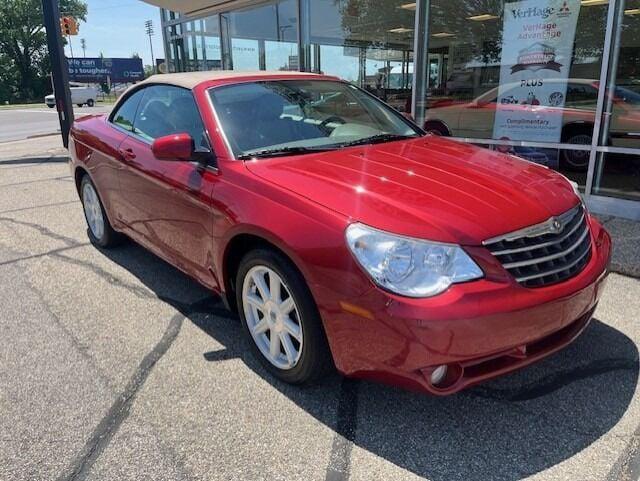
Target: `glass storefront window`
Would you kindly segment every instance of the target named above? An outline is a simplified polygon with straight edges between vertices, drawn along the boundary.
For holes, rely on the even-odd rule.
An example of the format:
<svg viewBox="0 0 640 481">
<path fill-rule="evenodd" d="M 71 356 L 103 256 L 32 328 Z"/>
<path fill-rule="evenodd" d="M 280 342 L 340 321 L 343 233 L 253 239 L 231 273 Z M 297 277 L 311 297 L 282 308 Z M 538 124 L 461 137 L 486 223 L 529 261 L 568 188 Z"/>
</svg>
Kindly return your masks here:
<svg viewBox="0 0 640 481">
<path fill-rule="evenodd" d="M 593 188 L 593 194 L 611 197 L 617 197 L 630 200 L 640 201 L 640 155 L 634 155 L 615 153 L 599 153 L 596 164 L 597 178 Z"/>
<path fill-rule="evenodd" d="M 640 0 L 622 0 L 618 6 L 612 56 L 609 66 L 610 70 L 603 108 L 601 136 L 601 143 L 611 148 L 610 152 L 598 152 L 595 172 L 593 194 L 640 200 L 640 155 L 630 155 L 628 150 L 620 149 L 640 149 Z"/>
<path fill-rule="evenodd" d="M 166 27 L 165 31 L 167 46 L 167 56 L 168 72 L 177 72 L 184 71 L 184 59 L 185 55 L 184 46 L 184 39 L 182 35 L 182 25 L 177 24 Z"/>
<path fill-rule="evenodd" d="M 365 88 L 401 111 L 409 111 L 413 70 L 413 47 L 415 15 L 415 7 L 402 0 L 306 0 L 308 4 L 310 31 L 312 70 L 337 76 Z"/>
<path fill-rule="evenodd" d="M 230 36 L 231 50 L 231 61 L 234 70 L 298 70 L 297 17 L 297 0 L 285 0 L 278 2 L 244 10 L 234 11 L 222 15 L 222 21 Z"/>
<path fill-rule="evenodd" d="M 629 148 L 640 148 L 640 0 L 623 0 L 619 8 L 619 27 L 614 44 L 618 53 L 609 65 L 612 70 L 605 100 L 603 123 L 604 128 L 603 143 L 614 147 Z"/>
<path fill-rule="evenodd" d="M 573 149 L 538 149 L 550 167 L 562 169 L 577 180 L 583 181 L 588 168 L 589 152 L 594 125 L 608 9 L 607 1 L 545 0 L 495 1 L 491 0 L 433 0 L 431 4 L 429 30 L 428 95 L 426 101 L 425 128 L 435 133 L 470 139 L 487 139 L 517 144 L 527 142 L 582 145 Z"/>
<path fill-rule="evenodd" d="M 216 70 L 222 68 L 221 61 L 220 38 L 218 16 L 214 15 L 209 17 L 177 24 L 166 27 L 165 32 L 167 48 L 168 71 L 173 72 L 207 70 Z"/>
<path fill-rule="evenodd" d="M 204 53 L 205 70 L 222 70 L 220 33 L 219 28 L 219 19 L 217 15 L 203 18 L 203 27 L 202 46 Z"/>
</svg>

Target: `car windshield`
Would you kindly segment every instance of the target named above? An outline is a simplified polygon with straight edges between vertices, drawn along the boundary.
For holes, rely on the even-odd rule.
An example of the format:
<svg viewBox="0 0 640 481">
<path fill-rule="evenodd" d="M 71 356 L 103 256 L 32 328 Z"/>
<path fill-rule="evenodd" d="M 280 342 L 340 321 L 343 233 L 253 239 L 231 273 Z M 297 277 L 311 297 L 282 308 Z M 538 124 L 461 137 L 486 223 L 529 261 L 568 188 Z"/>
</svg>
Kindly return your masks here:
<svg viewBox="0 0 640 481">
<path fill-rule="evenodd" d="M 280 80 L 245 83 L 214 88 L 209 91 L 215 109 L 223 130 L 236 157 L 242 159 L 332 150 L 350 146 L 384 142 L 423 135 L 420 130 L 394 110 L 356 87 L 344 82 L 320 80 Z"/>
</svg>

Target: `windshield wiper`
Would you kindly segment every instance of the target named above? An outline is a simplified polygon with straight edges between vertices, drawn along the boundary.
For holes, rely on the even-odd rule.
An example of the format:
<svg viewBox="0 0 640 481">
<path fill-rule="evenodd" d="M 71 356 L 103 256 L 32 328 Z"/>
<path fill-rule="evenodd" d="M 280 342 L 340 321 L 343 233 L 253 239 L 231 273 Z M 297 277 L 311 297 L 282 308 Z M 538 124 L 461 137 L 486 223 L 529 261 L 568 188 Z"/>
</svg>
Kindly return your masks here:
<svg viewBox="0 0 640 481">
<path fill-rule="evenodd" d="M 248 160 L 256 158 L 274 157 L 281 156 L 300 154 L 323 152 L 353 146 L 380 143 L 417 137 L 417 135 L 408 135 L 384 133 L 344 143 L 331 144 L 327 146 L 312 147 L 294 146 L 284 147 L 272 149 L 267 149 L 244 153 L 237 157 L 241 160 Z"/>
<path fill-rule="evenodd" d="M 345 143 L 339 144 L 340 148 L 346 147 L 369 144 L 381 143 L 390 141 L 407 139 L 412 138 L 416 138 L 418 135 L 408 135 L 396 134 L 384 133 L 352 141 Z"/>
<path fill-rule="evenodd" d="M 238 159 L 247 160 L 257 158 L 271 157 L 301 154 L 323 152 L 330 150 L 334 150 L 336 148 L 320 147 L 281 147 L 283 148 L 272 149 L 268 149 L 245 153 L 238 156 Z"/>
</svg>

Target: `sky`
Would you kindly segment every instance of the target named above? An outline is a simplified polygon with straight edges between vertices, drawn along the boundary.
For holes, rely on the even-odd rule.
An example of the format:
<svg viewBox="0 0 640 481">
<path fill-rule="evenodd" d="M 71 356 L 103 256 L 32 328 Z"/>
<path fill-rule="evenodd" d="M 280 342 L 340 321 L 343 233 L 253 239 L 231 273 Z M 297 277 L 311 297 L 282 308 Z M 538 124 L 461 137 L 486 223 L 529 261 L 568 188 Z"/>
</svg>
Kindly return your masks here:
<svg viewBox="0 0 640 481">
<path fill-rule="evenodd" d="M 84 38 L 86 42 L 86 57 L 98 57 L 101 51 L 105 57 L 130 57 L 135 51 L 139 54 L 145 65 L 151 65 L 151 57 L 149 39 L 145 32 L 145 20 L 153 20 L 155 34 L 152 38 L 155 58 L 164 58 L 159 8 L 138 0 L 85 0 L 88 6 L 88 12 L 86 22 L 81 22 L 78 36 L 71 37 L 74 57 L 78 58 L 83 56 L 80 39 Z M 66 56 L 70 56 L 68 44 L 65 48 Z"/>
</svg>

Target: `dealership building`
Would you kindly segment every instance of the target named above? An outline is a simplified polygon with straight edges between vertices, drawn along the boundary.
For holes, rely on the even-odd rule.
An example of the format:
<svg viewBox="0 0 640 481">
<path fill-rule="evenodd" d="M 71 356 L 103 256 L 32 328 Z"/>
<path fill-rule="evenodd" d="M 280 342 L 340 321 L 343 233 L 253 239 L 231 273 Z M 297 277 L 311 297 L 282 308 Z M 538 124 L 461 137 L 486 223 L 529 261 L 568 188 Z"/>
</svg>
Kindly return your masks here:
<svg viewBox="0 0 640 481">
<path fill-rule="evenodd" d="M 282 0 L 278 1 L 224 0 L 144 0 L 161 8 L 166 72 L 227 69 L 232 70 L 300 70 L 335 75 L 370 91 L 432 132 L 504 152 L 510 152 L 559 171 L 578 183 L 591 210 L 640 220 L 640 0 L 396 0 Z"/>
</svg>

